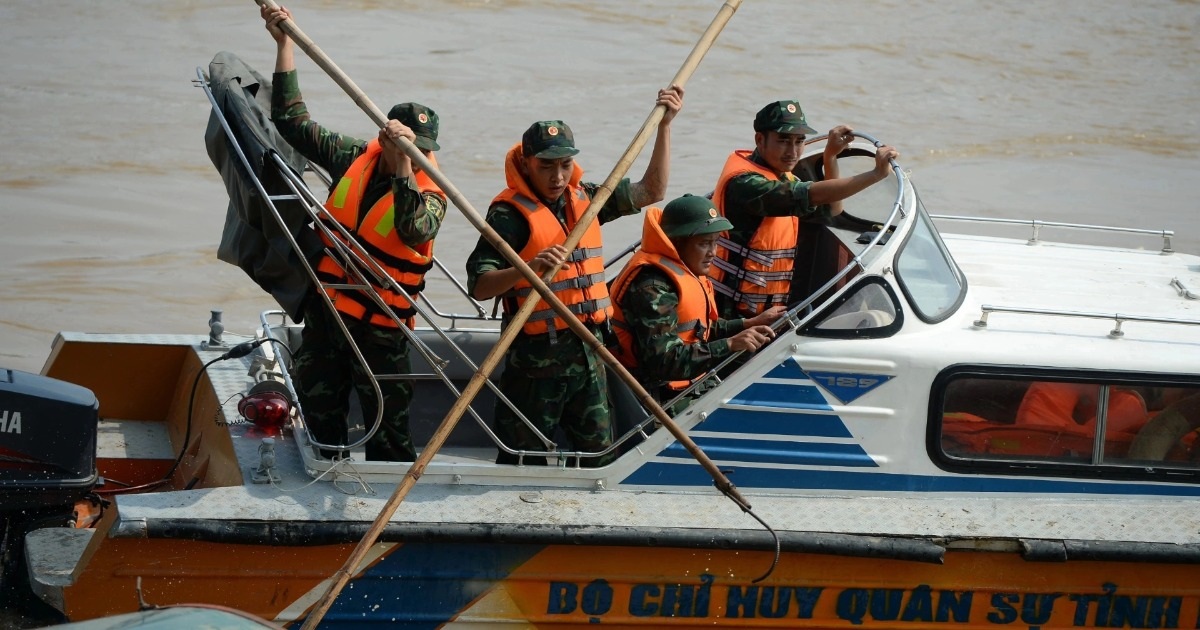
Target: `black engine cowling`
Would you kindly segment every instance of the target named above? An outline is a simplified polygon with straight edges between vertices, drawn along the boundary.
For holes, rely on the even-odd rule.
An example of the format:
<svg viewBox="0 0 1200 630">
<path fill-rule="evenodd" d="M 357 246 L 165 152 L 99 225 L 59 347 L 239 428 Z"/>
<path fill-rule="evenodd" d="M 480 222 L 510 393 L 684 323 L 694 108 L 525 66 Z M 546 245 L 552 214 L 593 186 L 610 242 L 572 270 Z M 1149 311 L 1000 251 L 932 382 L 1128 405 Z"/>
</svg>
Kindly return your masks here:
<svg viewBox="0 0 1200 630">
<path fill-rule="evenodd" d="M 0 588 L 13 597 L 15 603 L 34 600 L 23 578 L 23 540 L 27 531 L 42 526 L 66 526 L 72 521 L 75 504 L 91 493 L 98 480 L 96 461 L 99 404 L 96 397 L 90 389 L 51 378 L 16 370 L 0 369 Z"/>
<path fill-rule="evenodd" d="M 70 506 L 91 491 L 97 480 L 96 457 L 99 402 L 93 392 L 87 388 L 43 376 L 15 370 L 0 369 L 0 511 L 37 510 L 59 506 Z"/>
</svg>

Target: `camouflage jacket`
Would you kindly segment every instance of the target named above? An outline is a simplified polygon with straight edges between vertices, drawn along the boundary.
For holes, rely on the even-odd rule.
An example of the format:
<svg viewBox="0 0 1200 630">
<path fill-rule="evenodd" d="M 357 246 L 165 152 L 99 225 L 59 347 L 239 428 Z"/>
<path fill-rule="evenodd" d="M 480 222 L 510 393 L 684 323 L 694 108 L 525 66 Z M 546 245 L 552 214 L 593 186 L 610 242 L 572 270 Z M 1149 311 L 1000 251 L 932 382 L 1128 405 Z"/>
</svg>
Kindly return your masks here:
<svg viewBox="0 0 1200 630">
<path fill-rule="evenodd" d="M 712 368 L 721 360 L 732 354 L 727 338 L 743 330 L 745 326 L 743 319 L 719 319 L 710 322 L 710 341 L 706 343 L 685 344 L 675 331 L 679 322 L 677 316 L 679 297 L 673 282 L 660 269 L 649 265 L 641 268 L 622 297 L 620 304 L 626 323 L 633 335 L 633 351 L 638 364 L 636 373 L 650 383 L 678 380 L 690 380 Z"/>
<path fill-rule="evenodd" d="M 282 137 L 307 158 L 327 171 L 335 185 L 354 161 L 365 149 L 368 141 L 331 131 L 312 120 L 299 89 L 297 71 L 273 73 L 271 118 Z M 373 174 L 364 194 L 360 210 L 370 207 L 390 189 L 393 194 L 395 228 L 400 239 L 407 245 L 413 247 L 434 239 L 439 229 L 447 208 L 436 194 L 421 194 L 413 178 L 396 178 L 377 170 Z"/>
</svg>

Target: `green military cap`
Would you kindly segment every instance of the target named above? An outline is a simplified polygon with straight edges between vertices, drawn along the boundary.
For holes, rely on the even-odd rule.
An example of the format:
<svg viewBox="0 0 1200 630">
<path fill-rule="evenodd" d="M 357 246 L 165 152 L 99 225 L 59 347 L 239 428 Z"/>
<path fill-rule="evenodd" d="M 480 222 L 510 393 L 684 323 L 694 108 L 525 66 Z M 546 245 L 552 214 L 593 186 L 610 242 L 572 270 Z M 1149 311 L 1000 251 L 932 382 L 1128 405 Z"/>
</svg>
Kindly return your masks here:
<svg viewBox="0 0 1200 630">
<path fill-rule="evenodd" d="M 522 136 L 522 152 L 525 157 L 535 157 L 545 159 L 557 159 L 576 155 L 580 151 L 574 146 L 573 134 L 570 128 L 560 120 L 537 122 L 530 126 Z"/>
<path fill-rule="evenodd" d="M 804 114 L 798 102 L 791 100 L 782 100 L 767 105 L 758 112 L 754 121 L 754 132 L 762 132 L 775 131 L 779 133 L 794 134 L 815 134 L 819 133 L 808 125 Z"/>
<path fill-rule="evenodd" d="M 414 143 L 418 148 L 430 151 L 437 151 L 441 149 L 436 141 L 438 136 L 439 120 L 437 114 L 427 107 L 416 103 L 409 102 L 398 104 L 392 107 L 387 116 L 389 120 L 397 120 L 412 129 L 416 136 Z"/>
<path fill-rule="evenodd" d="M 686 194 L 667 203 L 663 211 L 660 226 L 667 237 L 685 237 L 710 234 L 733 229 L 733 224 L 720 214 L 711 200 L 705 197 Z"/>
</svg>

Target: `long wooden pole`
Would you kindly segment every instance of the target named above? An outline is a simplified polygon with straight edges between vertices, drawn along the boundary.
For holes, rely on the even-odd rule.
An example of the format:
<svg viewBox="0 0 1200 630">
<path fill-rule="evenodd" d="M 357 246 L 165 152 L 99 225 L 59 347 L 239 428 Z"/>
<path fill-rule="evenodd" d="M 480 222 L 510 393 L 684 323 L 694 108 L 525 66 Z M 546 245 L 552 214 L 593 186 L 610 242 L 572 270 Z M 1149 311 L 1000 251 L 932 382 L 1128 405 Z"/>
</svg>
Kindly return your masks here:
<svg viewBox="0 0 1200 630">
<path fill-rule="evenodd" d="M 590 332 L 545 284 L 558 271 L 552 268 L 541 279 L 486 222 L 451 182 L 408 139 L 400 138 L 396 142 L 440 187 L 476 228 L 533 286 L 536 291 L 568 324 L 633 391 L 635 395 L 712 476 L 717 487 L 744 510 L 749 511 L 750 505 L 718 468 L 673 421 L 641 385 Z M 316 627 L 402 502 L 450 433 L 539 302 L 531 295 L 512 320 L 433 436 L 342 568 L 336 572 L 325 594 L 309 614 L 303 626 L 305 630 Z M 564 249 L 573 250 L 642 149 L 665 112 L 665 106 L 656 106 L 608 177 L 598 190 L 587 210 L 564 243 Z M 281 29 L 332 78 L 379 127 L 386 126 L 387 118 L 354 82 L 309 38 L 288 18 L 279 24 Z M 726 0 L 671 82 L 682 87 L 690 77 L 716 38 L 743 0 Z M 271 0 L 254 0 L 258 5 L 274 9 L 278 6 Z"/>
</svg>

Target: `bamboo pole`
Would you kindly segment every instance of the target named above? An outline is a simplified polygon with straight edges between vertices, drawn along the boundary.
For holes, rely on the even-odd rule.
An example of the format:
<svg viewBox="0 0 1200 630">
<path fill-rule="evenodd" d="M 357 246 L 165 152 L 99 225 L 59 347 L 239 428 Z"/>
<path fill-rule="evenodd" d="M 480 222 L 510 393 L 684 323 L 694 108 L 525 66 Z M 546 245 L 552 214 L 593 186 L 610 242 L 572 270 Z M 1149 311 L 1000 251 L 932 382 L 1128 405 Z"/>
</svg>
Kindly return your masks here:
<svg viewBox="0 0 1200 630">
<path fill-rule="evenodd" d="M 545 284 L 558 270 L 552 268 L 541 279 L 486 222 L 451 182 L 408 139 L 400 138 L 396 142 L 442 189 L 472 224 L 532 285 L 537 292 L 600 357 L 632 390 L 637 398 L 713 477 L 716 487 L 746 512 L 752 507 L 717 467 L 674 422 L 641 385 L 570 311 Z M 506 328 L 495 346 L 483 362 L 424 449 L 342 568 L 335 572 L 327 591 L 309 614 L 302 628 L 306 630 L 316 627 L 402 502 L 450 433 L 537 305 L 539 301 L 531 294 Z M 642 149 L 665 112 L 665 107 L 656 105 L 564 243 L 564 249 L 573 250 Z M 306 35 L 289 18 L 278 26 L 320 67 L 328 74 L 379 127 L 386 126 L 387 119 L 361 89 Z M 743 0 L 726 0 L 671 82 L 683 87 L 716 39 Z M 258 4 L 272 9 L 279 8 L 272 0 L 254 0 Z"/>
</svg>

